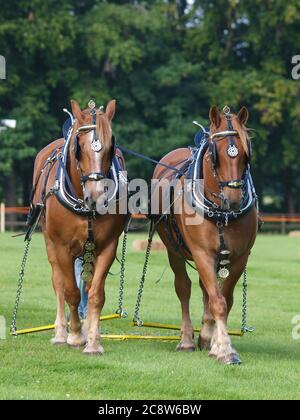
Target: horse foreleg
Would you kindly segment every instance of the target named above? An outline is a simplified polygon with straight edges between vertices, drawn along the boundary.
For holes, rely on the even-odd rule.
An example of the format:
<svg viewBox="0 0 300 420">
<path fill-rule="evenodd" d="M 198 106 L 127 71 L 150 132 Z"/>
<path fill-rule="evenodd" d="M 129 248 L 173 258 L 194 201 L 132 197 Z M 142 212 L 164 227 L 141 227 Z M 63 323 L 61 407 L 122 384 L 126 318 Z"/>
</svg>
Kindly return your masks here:
<svg viewBox="0 0 300 420">
<path fill-rule="evenodd" d="M 241 257 L 233 263 L 230 269 L 230 276 L 222 283 L 221 288 L 222 293 L 226 301 L 227 307 L 227 313 L 226 318 L 228 321 L 229 314 L 232 308 L 234 300 L 234 290 L 236 285 L 242 274 L 247 262 L 249 254 L 247 253 Z M 212 337 L 211 344 L 215 343 L 217 340 L 217 331 L 216 329 Z"/>
<path fill-rule="evenodd" d="M 52 267 L 53 272 L 52 277 L 52 281 L 54 289 L 56 294 L 57 306 L 57 314 L 55 322 L 55 338 L 51 339 L 51 343 L 57 345 L 62 344 L 66 344 L 68 335 L 67 328 L 67 321 L 65 313 L 65 305 L 64 288 L 61 279 L 61 274 L 58 267 L 54 264 Z"/>
<path fill-rule="evenodd" d="M 53 288 L 55 292 L 57 301 L 57 313 L 55 323 L 55 336 L 51 339 L 51 343 L 55 345 L 61 344 L 65 344 L 67 341 L 67 321 L 65 313 L 65 306 L 64 287 L 62 275 L 59 268 L 56 257 L 55 247 L 51 240 L 48 238 L 46 233 L 44 233 L 47 253 L 49 261 L 51 265 L 52 269 L 52 280 Z"/>
<path fill-rule="evenodd" d="M 56 245 L 55 252 L 56 250 L 56 258 L 59 269 L 61 280 L 64 286 L 64 292 L 65 298 L 68 304 L 70 312 L 70 328 L 69 333 L 67 339 L 67 344 L 74 347 L 78 347 L 85 344 L 85 339 L 81 333 L 81 324 L 78 313 L 78 308 L 80 301 L 80 292 L 77 286 L 74 273 L 74 261 L 67 248 L 61 245 Z"/>
<path fill-rule="evenodd" d="M 87 338 L 87 343 L 85 349 L 82 351 L 86 354 L 97 354 L 102 355 L 104 351 L 103 347 L 100 345 L 99 322 L 100 315 L 105 302 L 105 281 L 109 270 L 115 258 L 116 254 L 117 243 L 115 242 L 108 247 L 107 247 L 97 259 L 95 267 L 95 271 L 89 292 L 88 299 L 88 309 L 87 316 L 84 322 L 84 333 Z"/>
<path fill-rule="evenodd" d="M 193 328 L 190 316 L 189 304 L 190 300 L 191 292 L 191 281 L 188 275 L 186 270 L 185 261 L 177 256 L 169 252 L 168 254 L 169 258 L 170 265 L 174 273 L 175 277 L 175 288 L 176 292 L 181 304 L 182 314 L 181 337 L 181 342 L 177 345 L 176 350 L 181 351 L 190 352 L 195 350 L 194 337 Z"/>
<path fill-rule="evenodd" d="M 214 331 L 215 331 L 215 321 L 210 311 L 209 306 L 209 298 L 205 288 L 202 283 L 201 279 L 199 277 L 199 283 L 203 293 L 203 300 L 204 310 L 202 320 L 202 325 L 201 332 L 198 339 L 198 347 L 202 350 L 210 350 L 211 348 L 211 343 Z"/>
<path fill-rule="evenodd" d="M 230 338 L 227 329 L 227 304 L 218 284 L 215 271 L 215 261 L 214 257 L 202 252 L 196 252 L 193 256 L 201 279 L 209 298 L 209 309 L 216 323 L 216 329 L 213 337 L 211 349 L 209 355 L 216 358 L 217 360 L 226 364 L 234 364 L 241 363 L 236 352 L 232 347 Z"/>
</svg>

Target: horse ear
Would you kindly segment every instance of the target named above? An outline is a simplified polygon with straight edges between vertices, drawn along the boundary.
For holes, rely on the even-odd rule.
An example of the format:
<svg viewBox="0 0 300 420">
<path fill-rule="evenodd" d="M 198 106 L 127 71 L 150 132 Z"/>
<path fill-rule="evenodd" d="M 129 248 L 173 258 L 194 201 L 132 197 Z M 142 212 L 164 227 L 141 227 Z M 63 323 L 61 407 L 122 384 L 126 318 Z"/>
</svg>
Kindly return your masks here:
<svg viewBox="0 0 300 420">
<path fill-rule="evenodd" d="M 246 124 L 248 120 L 249 114 L 248 110 L 244 105 L 239 112 L 237 116 L 237 118 L 241 125 L 246 125 Z"/>
<path fill-rule="evenodd" d="M 83 112 L 82 112 L 80 107 L 77 101 L 73 100 L 71 100 L 71 105 L 72 113 L 76 120 L 77 119 L 80 123 L 83 120 L 84 116 Z"/>
<path fill-rule="evenodd" d="M 220 126 L 221 122 L 221 117 L 219 109 L 218 110 L 217 106 L 212 106 L 209 112 L 209 118 L 212 124 L 217 128 Z"/>
<path fill-rule="evenodd" d="M 111 122 L 115 114 L 116 108 L 116 100 L 112 99 L 107 105 L 105 113 L 107 117 Z"/>
</svg>

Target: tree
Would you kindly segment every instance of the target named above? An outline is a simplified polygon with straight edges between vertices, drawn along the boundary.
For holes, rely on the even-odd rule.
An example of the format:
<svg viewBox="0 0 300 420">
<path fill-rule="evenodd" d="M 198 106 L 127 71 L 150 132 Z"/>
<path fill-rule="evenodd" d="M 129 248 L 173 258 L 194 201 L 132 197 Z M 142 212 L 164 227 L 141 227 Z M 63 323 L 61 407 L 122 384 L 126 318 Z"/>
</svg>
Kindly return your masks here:
<svg viewBox="0 0 300 420">
<path fill-rule="evenodd" d="M 214 103 L 222 107 L 227 103 L 235 112 L 244 104 L 250 109 L 250 125 L 255 129 L 253 165 L 257 190 L 263 198 L 261 207 L 265 210 L 293 212 L 300 209 L 300 198 L 295 194 L 300 182 L 298 157 L 299 147 L 300 83 L 291 79 L 291 57 L 300 52 L 296 49 L 300 43 L 298 0 L 285 1 L 281 0 L 197 0 L 193 2 L 182 0 L 122 1 L 66 0 L 62 2 L 31 0 L 12 0 L 3 5 L 0 18 L 0 53 L 7 58 L 7 81 L 0 80 L 0 116 L 18 119 L 17 129 L 8 131 L 0 136 L 0 178 L 5 187 L 7 204 L 27 203 L 34 156 L 40 148 L 60 135 L 60 127 L 65 117 L 61 111 L 73 96 L 84 107 L 92 97 L 100 105 L 115 97 L 119 105 L 114 128 L 119 143 L 158 159 L 173 148 L 192 144 L 195 129 L 191 123 L 195 118 L 206 125 L 209 107 Z M 130 177 L 150 177 L 153 167 L 138 159 L 125 156 Z M 0 196 L 4 195 L 3 187 Z"/>
</svg>

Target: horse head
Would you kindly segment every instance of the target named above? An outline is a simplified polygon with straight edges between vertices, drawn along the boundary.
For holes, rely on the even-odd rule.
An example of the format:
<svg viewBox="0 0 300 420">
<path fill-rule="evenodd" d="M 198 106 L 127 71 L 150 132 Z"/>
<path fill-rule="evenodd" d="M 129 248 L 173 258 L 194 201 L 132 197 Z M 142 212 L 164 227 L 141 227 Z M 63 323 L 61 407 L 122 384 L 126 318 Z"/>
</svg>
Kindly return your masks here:
<svg viewBox="0 0 300 420">
<path fill-rule="evenodd" d="M 115 140 L 112 132 L 111 123 L 115 113 L 116 104 L 116 100 L 111 100 L 108 104 L 105 111 L 101 108 L 97 110 L 93 102 L 89 102 L 89 109 L 81 110 L 77 102 L 73 100 L 71 102 L 72 112 L 75 119 L 74 126 L 74 141 L 73 146 L 74 156 L 77 162 L 84 194 L 84 201 L 88 208 L 95 209 L 97 201 L 104 191 L 101 181 L 107 180 L 115 151 Z"/>
<path fill-rule="evenodd" d="M 251 158 L 251 145 L 246 126 L 248 118 L 248 110 L 243 106 L 237 115 L 230 113 L 230 108 L 225 106 L 222 113 L 215 105 L 210 109 L 209 116 L 211 124 L 210 129 L 208 155 L 210 158 L 215 181 L 217 181 L 220 194 L 211 193 L 220 199 L 223 207 L 228 210 L 239 210 L 243 195 L 243 187 L 245 183 L 245 174 Z"/>
</svg>

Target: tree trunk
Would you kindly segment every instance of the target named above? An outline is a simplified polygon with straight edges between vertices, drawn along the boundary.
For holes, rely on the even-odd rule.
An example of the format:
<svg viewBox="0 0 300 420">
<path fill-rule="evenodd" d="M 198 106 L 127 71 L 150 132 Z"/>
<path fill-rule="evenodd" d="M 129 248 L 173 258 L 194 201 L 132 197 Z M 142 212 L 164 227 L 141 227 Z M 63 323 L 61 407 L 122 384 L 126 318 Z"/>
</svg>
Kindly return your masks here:
<svg viewBox="0 0 300 420">
<path fill-rule="evenodd" d="M 288 215 L 289 214 L 295 214 L 296 211 L 295 206 L 295 202 L 293 192 L 293 187 L 292 183 L 293 175 L 290 169 L 286 168 L 284 171 L 283 180 L 284 178 L 284 195 L 285 199 L 284 206 L 287 210 Z"/>
<path fill-rule="evenodd" d="M 32 187 L 31 176 L 31 172 L 29 177 L 28 175 L 28 172 L 23 174 L 23 206 L 29 206 L 30 196 Z"/>
<path fill-rule="evenodd" d="M 295 203 L 293 195 L 291 190 L 289 190 L 287 191 L 286 200 L 288 212 L 288 214 L 295 214 L 296 212 L 295 207 Z"/>
</svg>

